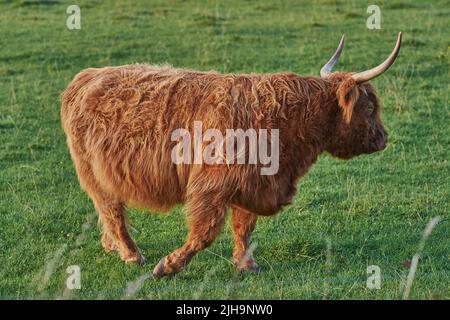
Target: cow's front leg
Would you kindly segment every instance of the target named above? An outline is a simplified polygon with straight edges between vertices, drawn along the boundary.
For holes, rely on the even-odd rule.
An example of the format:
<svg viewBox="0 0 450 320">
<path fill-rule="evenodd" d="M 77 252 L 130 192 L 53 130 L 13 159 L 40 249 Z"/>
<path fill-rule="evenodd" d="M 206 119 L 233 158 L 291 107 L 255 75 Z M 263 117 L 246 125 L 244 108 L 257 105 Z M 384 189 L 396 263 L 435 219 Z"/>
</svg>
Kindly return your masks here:
<svg viewBox="0 0 450 320">
<path fill-rule="evenodd" d="M 251 212 L 238 207 L 233 206 L 232 218 L 232 222 L 235 244 L 233 252 L 233 259 L 237 269 L 241 271 L 261 272 L 259 267 L 253 258 L 252 253 L 249 249 L 250 239 L 253 231 L 256 225 L 257 215 Z"/>
<path fill-rule="evenodd" d="M 201 199 L 197 199 L 190 201 L 188 219 L 190 231 L 186 243 L 180 248 L 163 258 L 153 270 L 153 276 L 155 279 L 182 271 L 191 260 L 195 254 L 209 246 L 212 243 L 223 228 L 227 207 L 224 203 L 219 203 L 213 199 L 206 197 Z"/>
</svg>

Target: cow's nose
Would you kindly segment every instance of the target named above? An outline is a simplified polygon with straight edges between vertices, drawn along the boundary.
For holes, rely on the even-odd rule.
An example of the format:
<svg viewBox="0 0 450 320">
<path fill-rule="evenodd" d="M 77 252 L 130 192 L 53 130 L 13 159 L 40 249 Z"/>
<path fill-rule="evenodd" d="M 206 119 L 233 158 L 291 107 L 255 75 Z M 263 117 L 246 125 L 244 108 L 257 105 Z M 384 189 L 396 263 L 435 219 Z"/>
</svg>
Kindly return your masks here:
<svg viewBox="0 0 450 320">
<path fill-rule="evenodd" d="M 387 144 L 388 137 L 387 133 L 384 133 L 381 138 L 378 142 L 378 149 L 381 150 L 385 149 L 385 148 Z"/>
</svg>

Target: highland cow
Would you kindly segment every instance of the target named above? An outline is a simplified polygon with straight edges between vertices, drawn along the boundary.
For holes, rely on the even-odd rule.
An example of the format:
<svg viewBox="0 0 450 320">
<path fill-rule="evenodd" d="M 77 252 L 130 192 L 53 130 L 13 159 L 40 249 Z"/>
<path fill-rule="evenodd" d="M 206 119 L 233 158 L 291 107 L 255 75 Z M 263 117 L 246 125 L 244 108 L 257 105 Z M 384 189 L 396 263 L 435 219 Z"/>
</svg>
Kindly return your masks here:
<svg viewBox="0 0 450 320">
<path fill-rule="evenodd" d="M 343 49 L 344 36 L 331 60 L 321 69 L 321 77 L 302 77 L 293 73 L 257 74 L 238 75 L 176 69 L 169 66 L 129 65 L 85 70 L 76 75 L 62 96 L 62 123 L 80 184 L 93 201 L 103 229 L 101 242 L 106 252 L 117 251 L 124 262 L 143 262 L 143 257 L 128 232 L 125 206 L 140 206 L 156 211 L 166 211 L 177 204 L 184 203 L 188 211 L 189 234 L 184 245 L 162 259 L 152 272 L 155 278 L 181 271 L 197 253 L 210 245 L 222 229 L 228 208 L 232 209 L 232 224 L 235 244 L 232 257 L 238 270 L 259 271 L 258 266 L 248 250 L 250 238 L 258 217 L 274 215 L 284 206 L 290 204 L 295 193 L 298 179 L 305 174 L 321 153 L 326 152 L 343 159 L 383 150 L 387 142 L 387 134 L 380 120 L 380 103 L 374 88 L 368 81 L 386 71 L 397 57 L 401 44 L 401 32 L 395 47 L 388 59 L 377 67 L 360 73 L 331 72 Z M 170 138 L 174 131 L 181 128 L 191 132 L 195 121 L 201 121 L 204 127 L 217 129 L 224 134 L 227 129 L 258 129 L 279 130 L 279 169 L 274 175 L 261 175 L 261 163 L 240 164 L 174 163 L 170 156 L 177 143 Z"/>
</svg>

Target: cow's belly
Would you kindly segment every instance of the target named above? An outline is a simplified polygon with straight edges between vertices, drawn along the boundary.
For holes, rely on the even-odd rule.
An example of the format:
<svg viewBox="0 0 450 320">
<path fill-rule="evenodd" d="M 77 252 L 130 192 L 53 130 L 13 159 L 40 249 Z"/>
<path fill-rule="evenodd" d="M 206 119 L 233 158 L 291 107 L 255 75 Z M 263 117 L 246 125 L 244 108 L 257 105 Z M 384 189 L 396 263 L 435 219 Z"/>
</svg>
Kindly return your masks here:
<svg viewBox="0 0 450 320">
<path fill-rule="evenodd" d="M 295 186 L 291 185 L 284 188 L 278 189 L 269 187 L 260 189 L 256 191 L 244 194 L 242 193 L 237 196 L 234 204 L 254 213 L 260 215 L 265 216 L 269 216 L 273 215 L 277 213 L 285 206 L 291 204 L 296 191 Z"/>
</svg>

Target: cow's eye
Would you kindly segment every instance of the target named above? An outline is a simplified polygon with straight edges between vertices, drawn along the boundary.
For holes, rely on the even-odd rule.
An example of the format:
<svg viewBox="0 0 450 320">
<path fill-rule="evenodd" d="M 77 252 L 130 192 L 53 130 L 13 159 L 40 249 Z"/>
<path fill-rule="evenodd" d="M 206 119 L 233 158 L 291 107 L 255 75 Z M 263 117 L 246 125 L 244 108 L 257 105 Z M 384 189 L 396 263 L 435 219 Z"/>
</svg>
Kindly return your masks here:
<svg viewBox="0 0 450 320">
<path fill-rule="evenodd" d="M 373 114 L 375 109 L 374 104 L 369 102 L 369 103 L 366 110 L 367 115 L 370 116 Z"/>
</svg>

